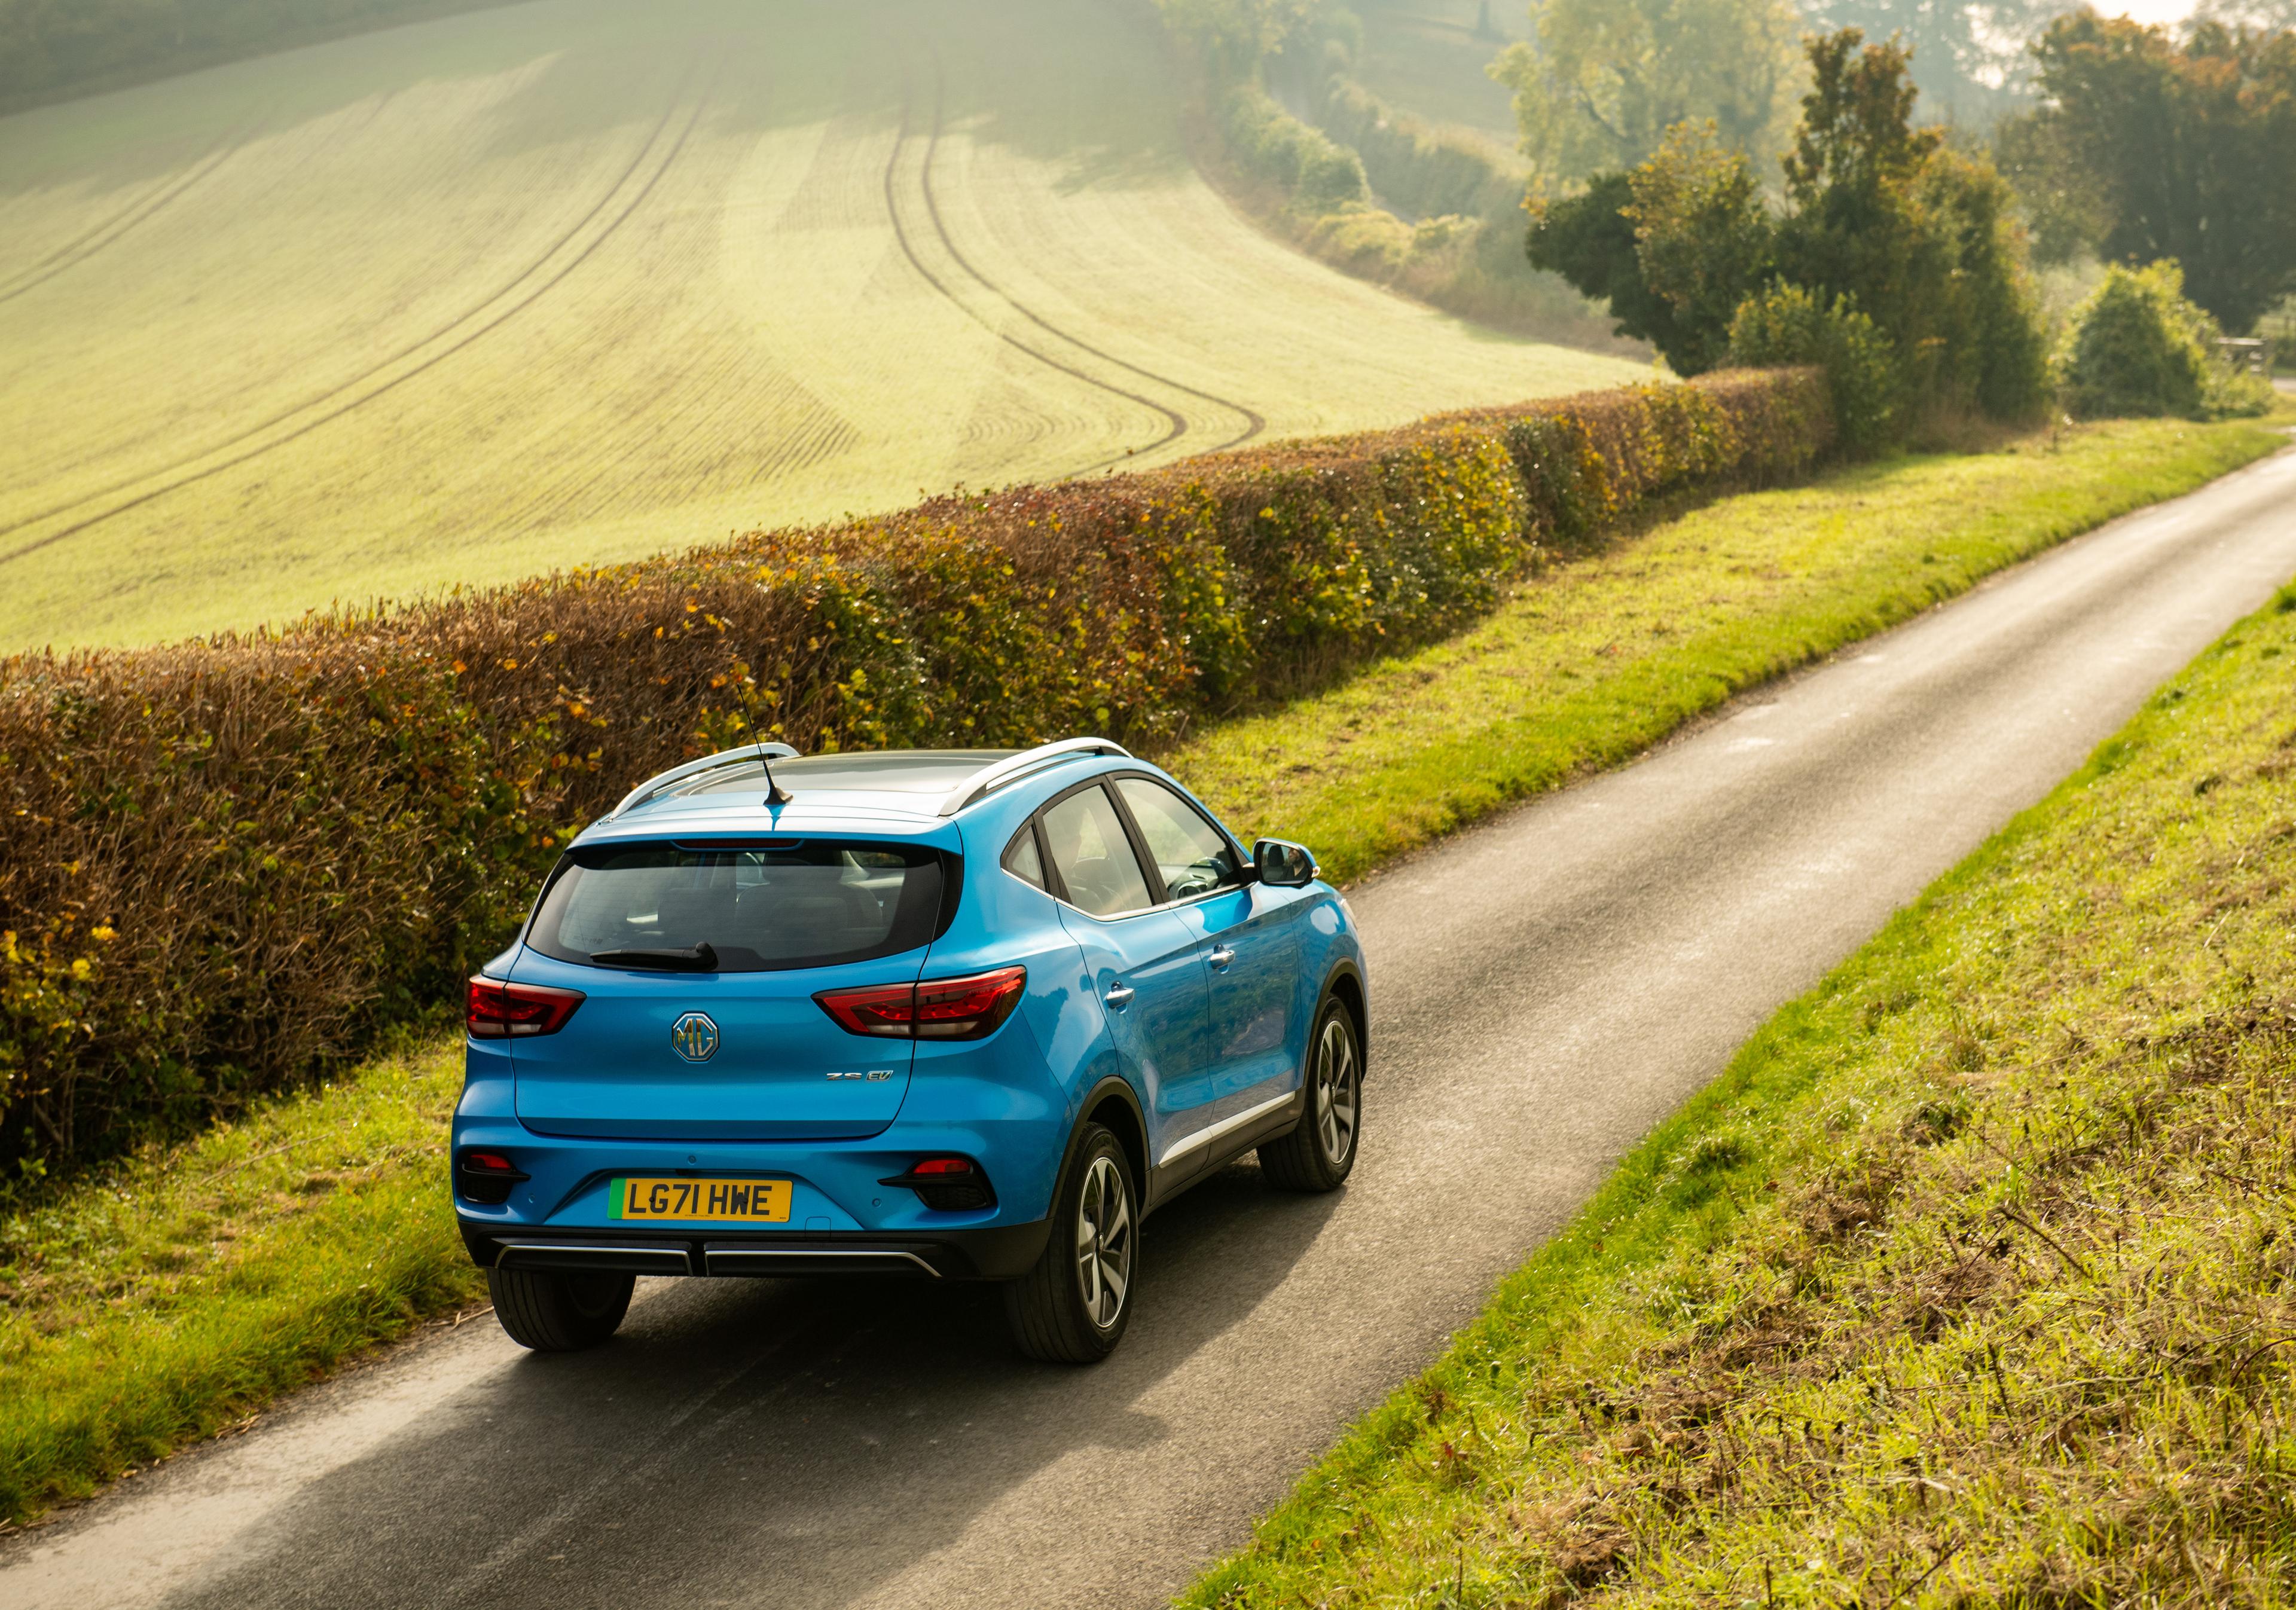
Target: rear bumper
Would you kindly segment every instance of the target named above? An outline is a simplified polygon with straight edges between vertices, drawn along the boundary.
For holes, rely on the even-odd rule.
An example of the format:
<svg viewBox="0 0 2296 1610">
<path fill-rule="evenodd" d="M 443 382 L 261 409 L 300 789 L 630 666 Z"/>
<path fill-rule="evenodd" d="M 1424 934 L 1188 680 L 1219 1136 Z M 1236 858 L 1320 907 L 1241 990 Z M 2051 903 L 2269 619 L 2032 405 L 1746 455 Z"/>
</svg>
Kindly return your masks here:
<svg viewBox="0 0 2296 1610">
<path fill-rule="evenodd" d="M 859 1232 L 742 1234 L 715 1231 L 636 1232 L 567 1229 L 532 1229 L 463 1220 L 458 1222 L 466 1247 L 480 1267 L 723 1277 L 778 1277 L 866 1274 L 962 1279 L 1011 1279 L 1026 1272 L 1040 1257 L 1050 1232 L 1049 1219 L 1015 1225 L 943 1231 L 927 1236 Z"/>
</svg>

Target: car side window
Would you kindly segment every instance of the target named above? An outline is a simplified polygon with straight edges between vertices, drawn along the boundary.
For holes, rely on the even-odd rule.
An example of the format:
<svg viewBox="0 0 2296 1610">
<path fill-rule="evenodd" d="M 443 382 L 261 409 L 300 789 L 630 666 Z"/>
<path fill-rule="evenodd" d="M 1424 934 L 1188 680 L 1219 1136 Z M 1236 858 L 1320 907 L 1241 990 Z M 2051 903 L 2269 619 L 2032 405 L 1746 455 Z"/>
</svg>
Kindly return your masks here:
<svg viewBox="0 0 2296 1610">
<path fill-rule="evenodd" d="M 1009 846 L 1002 859 L 1003 868 L 1017 878 L 1040 889 L 1047 887 L 1035 835 L 1035 830 L 1032 824 L 1023 827 Z"/>
<path fill-rule="evenodd" d="M 1185 899 L 1241 882 L 1241 865 L 1232 845 L 1192 805 L 1166 786 L 1147 778 L 1128 777 L 1119 780 L 1116 785 L 1141 832 L 1171 899 Z"/>
<path fill-rule="evenodd" d="M 1089 914 L 1106 918 L 1145 909 L 1155 903 L 1113 803 L 1101 787 L 1082 789 L 1046 809 L 1041 818 L 1049 855 L 1065 887 L 1070 902 Z"/>
</svg>

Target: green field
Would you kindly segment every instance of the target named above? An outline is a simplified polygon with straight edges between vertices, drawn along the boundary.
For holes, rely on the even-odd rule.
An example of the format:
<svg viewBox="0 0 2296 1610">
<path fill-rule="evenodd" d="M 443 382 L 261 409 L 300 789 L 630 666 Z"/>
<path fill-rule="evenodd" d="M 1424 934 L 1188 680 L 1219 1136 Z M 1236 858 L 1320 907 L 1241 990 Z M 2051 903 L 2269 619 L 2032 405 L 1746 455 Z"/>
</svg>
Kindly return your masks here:
<svg viewBox="0 0 2296 1610">
<path fill-rule="evenodd" d="M 1115 0 L 817 5 L 692 0 L 643 8 L 546 0 L 324 44 L 0 120 L 0 647 L 135 642 L 283 617 L 309 607 L 517 576 L 906 503 L 920 491 L 1073 475 L 1275 436 L 1397 422 L 1433 410 L 1613 384 L 1641 372 L 1623 361 L 1496 337 L 1306 260 L 1241 221 L 1190 166 L 1177 133 L 1176 86 L 1152 20 Z"/>
<path fill-rule="evenodd" d="M 1519 135 L 1509 89 L 1488 78 L 1485 69 L 1509 41 L 1531 37 L 1524 0 L 1493 0 L 1488 11 L 1489 36 L 1476 31 L 1482 16 L 1478 0 L 1361 0 L 1354 8 L 1363 25 L 1363 42 L 1353 76 L 1391 105 L 1435 124 L 1475 132 L 1505 151 L 1513 151 Z"/>
</svg>

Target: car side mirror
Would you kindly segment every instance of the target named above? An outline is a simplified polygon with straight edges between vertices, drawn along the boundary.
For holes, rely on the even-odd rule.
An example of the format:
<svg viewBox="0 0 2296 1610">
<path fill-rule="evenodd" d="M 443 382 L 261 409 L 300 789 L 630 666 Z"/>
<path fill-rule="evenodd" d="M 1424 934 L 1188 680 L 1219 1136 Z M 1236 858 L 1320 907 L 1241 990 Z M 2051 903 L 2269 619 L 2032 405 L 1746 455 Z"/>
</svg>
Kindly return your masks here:
<svg viewBox="0 0 2296 1610">
<path fill-rule="evenodd" d="M 1320 870 L 1310 852 L 1299 844 L 1263 838 L 1253 845 L 1253 862 L 1259 882 L 1275 887 L 1299 887 L 1307 886 L 1320 875 Z"/>
</svg>

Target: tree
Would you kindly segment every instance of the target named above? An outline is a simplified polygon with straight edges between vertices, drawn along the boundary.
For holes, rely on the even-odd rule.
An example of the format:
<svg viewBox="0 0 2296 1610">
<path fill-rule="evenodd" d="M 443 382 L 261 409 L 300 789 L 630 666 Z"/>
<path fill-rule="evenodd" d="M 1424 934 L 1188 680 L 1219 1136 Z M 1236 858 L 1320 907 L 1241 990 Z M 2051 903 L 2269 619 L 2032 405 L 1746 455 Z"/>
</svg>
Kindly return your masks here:
<svg viewBox="0 0 2296 1610">
<path fill-rule="evenodd" d="M 1974 407 L 1998 417 L 2021 416 L 2038 406 L 2045 389 L 2045 356 L 2024 269 L 2025 245 L 2012 219 L 2012 192 L 1989 164 L 1949 150 L 1939 129 L 1915 127 L 1908 53 L 1898 44 L 1866 45 L 1855 29 L 1808 42 L 1814 82 L 1785 170 L 1789 215 L 1778 228 L 1777 275 L 1869 315 L 1897 354 L 1903 417 L 1917 419 L 1925 409 Z"/>
<path fill-rule="evenodd" d="M 1522 147 L 1539 179 L 1555 184 L 1639 164 L 1655 153 L 1675 123 L 1712 119 L 1725 145 L 1766 157 L 1784 145 L 1800 83 L 1799 16 L 1784 0 L 1532 0 L 1537 44 L 1512 44 L 1491 66 L 1492 76 L 1513 88 Z"/>
<path fill-rule="evenodd" d="M 1630 176 L 1621 170 L 1595 176 L 1582 194 L 1534 208 L 1528 252 L 1533 266 L 1559 274 L 1587 296 L 1608 302 L 1617 334 L 1648 342 L 1658 349 L 1676 373 L 1687 376 L 1702 372 L 1702 356 L 1710 344 L 1705 333 L 1688 329 L 1677 317 L 1671 302 L 1645 285 L 1639 261 L 1636 224 L 1628 210 L 1634 203 Z"/>
<path fill-rule="evenodd" d="M 1893 39 L 1907 49 L 1926 116 L 1980 132 L 2030 103 L 2030 58 L 2026 45 L 2054 7 L 2048 0 L 1813 0 L 1803 8 L 1809 20 L 1826 33 L 1854 27 L 1868 37 Z"/>
<path fill-rule="evenodd" d="M 1280 46 L 1314 12 L 1316 0 L 1153 0 L 1168 26 L 1191 43 L 1208 69 L 1224 80 L 1255 79 L 1263 59 Z"/>
<path fill-rule="evenodd" d="M 2134 264 L 2169 258 L 2182 265 L 2187 294 L 2229 329 L 2243 331 L 2296 283 L 2296 184 L 2289 177 L 2296 147 L 2296 31 L 2267 32 L 2202 20 L 2179 43 L 2165 29 L 2083 11 L 2057 20 L 2036 45 L 2044 106 L 2003 131 L 2002 153 L 2052 249 L 2082 239 L 2108 260 Z"/>
<path fill-rule="evenodd" d="M 2045 395 L 2045 360 L 2007 185 L 1988 164 L 1948 149 L 1939 130 L 1915 127 L 1906 52 L 1896 45 L 1869 45 L 1852 29 L 1808 42 L 1812 83 L 1784 168 L 1784 208 L 1774 217 L 1744 154 L 1726 149 L 1713 126 L 1682 124 L 1632 174 L 1601 176 L 1581 199 L 1546 208 L 1529 242 L 1533 260 L 1559 270 L 1586 294 L 1610 296 L 1614 316 L 1658 344 L 1679 373 L 1693 373 L 1724 361 L 1775 361 L 1782 353 L 1807 350 L 1847 371 L 1833 375 L 1838 395 L 1871 427 L 1972 407 L 1999 418 L 2030 414 Z M 1631 281 L 1618 225 L 1633 226 Z"/>
<path fill-rule="evenodd" d="M 1631 204 L 1626 211 L 1636 226 L 1638 263 L 1646 289 L 1670 306 L 1681 355 L 1667 353 L 1679 373 L 1699 373 L 1727 360 L 1729 326 L 1739 305 L 1770 276 L 1774 267 L 1777 233 L 1744 154 L 1723 148 L 1713 123 L 1676 125 L 1659 151 L 1630 176 Z"/>
</svg>

